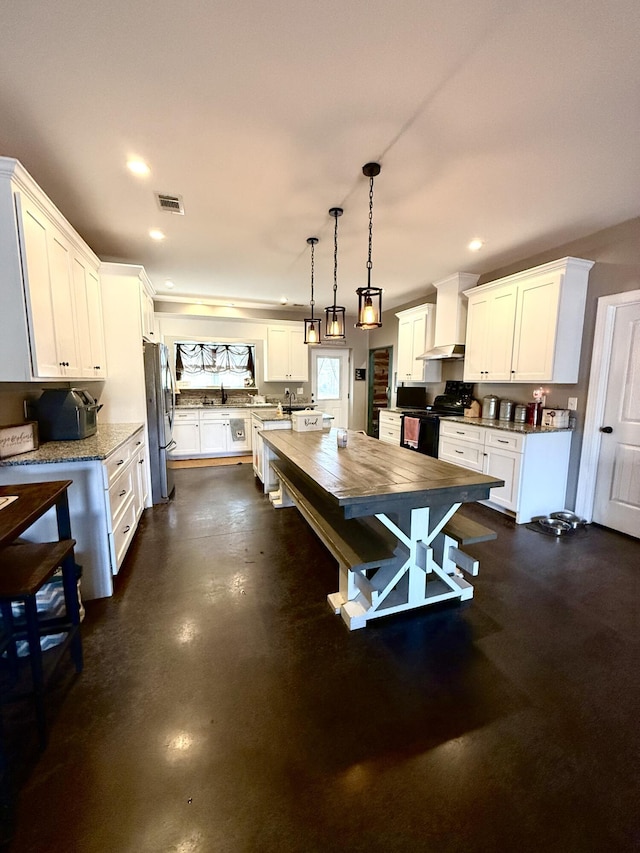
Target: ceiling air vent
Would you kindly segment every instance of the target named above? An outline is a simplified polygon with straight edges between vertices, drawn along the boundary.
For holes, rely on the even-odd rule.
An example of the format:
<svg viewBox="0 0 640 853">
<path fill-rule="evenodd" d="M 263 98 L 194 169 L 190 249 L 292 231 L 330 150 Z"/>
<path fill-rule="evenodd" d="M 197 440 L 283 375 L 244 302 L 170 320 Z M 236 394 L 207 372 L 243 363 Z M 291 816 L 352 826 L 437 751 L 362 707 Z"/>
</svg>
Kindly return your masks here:
<svg viewBox="0 0 640 853">
<path fill-rule="evenodd" d="M 184 215 L 184 209 L 182 196 L 172 195 L 161 193 L 156 193 L 156 196 L 159 208 L 163 211 L 181 215 Z"/>
</svg>

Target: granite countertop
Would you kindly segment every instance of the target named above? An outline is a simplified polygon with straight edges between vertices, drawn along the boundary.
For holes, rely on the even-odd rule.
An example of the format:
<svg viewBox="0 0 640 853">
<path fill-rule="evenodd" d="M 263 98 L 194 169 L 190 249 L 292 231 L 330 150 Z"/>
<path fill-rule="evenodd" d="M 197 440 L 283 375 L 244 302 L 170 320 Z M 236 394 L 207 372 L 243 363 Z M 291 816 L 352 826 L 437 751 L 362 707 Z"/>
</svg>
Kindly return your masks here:
<svg viewBox="0 0 640 853">
<path fill-rule="evenodd" d="M 523 423 L 517 423 L 510 421 L 503 421 L 490 419 L 476 418 L 468 418 L 461 416 L 442 416 L 448 421 L 474 426 L 485 427 L 503 431 L 521 434 L 534 434 L 560 432 L 566 432 L 571 430 L 564 428 L 540 426 L 534 426 Z"/>
<path fill-rule="evenodd" d="M 271 403 L 231 403 L 223 404 L 219 402 L 210 403 L 186 402 L 183 403 L 178 401 L 176 405 L 176 409 L 202 409 L 207 410 L 216 409 L 220 410 L 237 409 L 274 409 L 277 404 Z"/>
<path fill-rule="evenodd" d="M 96 434 L 85 439 L 77 440 L 44 442 L 38 449 L 0 460 L 0 466 L 5 467 L 23 465 L 103 460 L 145 425 L 141 423 L 127 423 L 123 424 L 99 424 Z"/>
<path fill-rule="evenodd" d="M 470 418 L 462 416 L 448 415 L 438 415 L 441 419 L 473 426 L 483 427 L 520 434 L 533 434 L 570 431 L 569 428 L 534 426 L 523 423 L 518 423 L 511 421 L 503 421 L 491 419 L 475 418 Z M 417 416 L 421 413 L 413 410 L 394 408 L 380 410 L 392 412 L 392 413 Z"/>
<path fill-rule="evenodd" d="M 272 406 L 270 409 L 262 411 L 256 411 L 252 412 L 252 417 L 262 422 L 269 422 L 273 421 L 280 422 L 291 422 L 291 416 L 287 414 L 284 414 L 279 417 L 277 413 L 277 408 Z"/>
</svg>

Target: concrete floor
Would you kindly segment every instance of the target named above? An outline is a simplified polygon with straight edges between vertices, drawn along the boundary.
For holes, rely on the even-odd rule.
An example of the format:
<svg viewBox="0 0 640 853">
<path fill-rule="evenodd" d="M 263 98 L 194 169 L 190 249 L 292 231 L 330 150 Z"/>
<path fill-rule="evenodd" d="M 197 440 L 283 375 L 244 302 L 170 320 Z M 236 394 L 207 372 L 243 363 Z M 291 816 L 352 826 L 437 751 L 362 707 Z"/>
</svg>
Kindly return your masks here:
<svg viewBox="0 0 640 853">
<path fill-rule="evenodd" d="M 88 603 L 84 626 L 85 670 L 78 678 L 65 661 L 50 697 L 50 745 L 40 757 L 26 732 L 9 719 L 8 732 L 20 793 L 13 851 L 47 853 L 275 853 L 431 851 L 441 853 L 504 851 L 583 853 L 640 850 L 639 743 L 639 601 L 640 542 L 594 527 L 562 540 L 540 535 L 480 506 L 467 510 L 498 531 L 498 540 L 467 548 L 482 561 L 473 602 L 381 620 L 351 635 L 324 599 L 338 587 L 336 565 L 294 509 L 274 510 L 256 485 L 249 465 L 176 471 L 176 500 L 146 512 L 111 599 Z"/>
</svg>

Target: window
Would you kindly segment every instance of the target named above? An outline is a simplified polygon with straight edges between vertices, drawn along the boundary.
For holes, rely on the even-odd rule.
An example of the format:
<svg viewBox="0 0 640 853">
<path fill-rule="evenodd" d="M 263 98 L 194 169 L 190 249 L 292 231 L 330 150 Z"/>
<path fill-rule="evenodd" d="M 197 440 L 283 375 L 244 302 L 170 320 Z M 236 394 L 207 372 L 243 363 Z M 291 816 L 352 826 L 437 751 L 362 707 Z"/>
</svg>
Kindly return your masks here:
<svg viewBox="0 0 640 853">
<path fill-rule="evenodd" d="M 218 388 L 222 386 L 228 388 L 255 388 L 255 346 L 251 344 L 179 341 L 175 343 L 175 369 L 178 388 Z"/>
<path fill-rule="evenodd" d="M 327 400 L 334 400 L 340 397 L 340 357 L 321 357 L 319 356 L 317 360 L 317 397 L 318 401 Z"/>
</svg>

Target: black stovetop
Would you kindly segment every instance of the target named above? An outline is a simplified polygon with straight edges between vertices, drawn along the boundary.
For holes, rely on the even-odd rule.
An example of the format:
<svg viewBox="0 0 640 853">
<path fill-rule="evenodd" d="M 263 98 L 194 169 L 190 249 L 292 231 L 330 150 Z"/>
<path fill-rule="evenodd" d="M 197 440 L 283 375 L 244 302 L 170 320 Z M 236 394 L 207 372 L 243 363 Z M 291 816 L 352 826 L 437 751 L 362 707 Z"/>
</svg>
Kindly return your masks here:
<svg viewBox="0 0 640 853">
<path fill-rule="evenodd" d="M 469 407 L 473 397 L 473 384 L 455 380 L 448 380 L 445 384 L 445 388 L 444 393 L 435 397 L 432 404 L 428 404 L 422 407 L 412 407 L 400 406 L 405 411 L 417 414 L 423 413 L 430 414 L 455 415 L 464 415 L 464 409 Z"/>
</svg>

